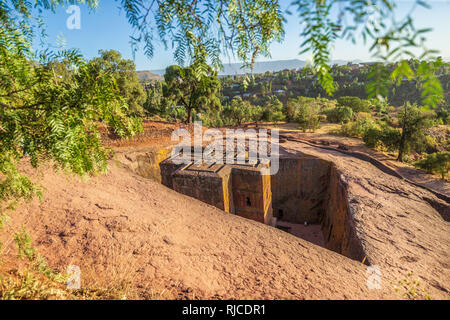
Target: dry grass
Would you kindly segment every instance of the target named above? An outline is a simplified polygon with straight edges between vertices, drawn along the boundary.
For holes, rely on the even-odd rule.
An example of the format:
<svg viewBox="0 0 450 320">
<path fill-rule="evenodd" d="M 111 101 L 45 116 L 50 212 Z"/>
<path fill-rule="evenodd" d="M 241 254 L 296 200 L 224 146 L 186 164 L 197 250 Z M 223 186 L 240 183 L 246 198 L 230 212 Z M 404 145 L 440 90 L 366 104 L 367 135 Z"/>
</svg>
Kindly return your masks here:
<svg viewBox="0 0 450 320">
<path fill-rule="evenodd" d="M 135 265 L 119 263 L 124 257 L 122 252 L 116 248 L 107 248 L 109 257 L 108 262 L 102 261 L 98 265 L 102 266 L 102 270 L 95 269 L 91 263 L 81 268 L 82 272 L 81 277 L 82 285 L 80 289 L 75 290 L 67 288 L 66 282 L 69 278 L 67 274 L 60 273 L 48 267 L 45 258 L 41 256 L 31 244 L 31 239 L 25 231 L 15 238 L 18 249 L 17 255 L 11 254 L 7 256 L 0 254 L 0 300 L 131 300 L 150 299 L 157 300 L 174 298 L 171 292 L 164 289 L 158 290 L 151 288 L 151 282 L 139 288 L 132 284 L 136 284 L 135 273 Z M 125 257 L 126 261 L 133 260 Z M 141 292 L 146 292 L 145 297 Z"/>
<path fill-rule="evenodd" d="M 114 277 L 92 277 L 88 274 L 83 282 L 81 289 L 76 290 L 68 289 L 65 283 L 56 281 L 49 278 L 32 269 L 26 268 L 21 270 L 13 269 L 5 271 L 4 268 L 0 268 L 0 300 L 136 300 L 147 299 L 158 300 L 173 299 L 172 293 L 163 289 L 161 290 L 149 290 L 150 294 L 142 296 L 138 290 L 132 286 L 132 282 L 126 279 L 126 274 L 120 274 L 121 281 Z"/>
</svg>

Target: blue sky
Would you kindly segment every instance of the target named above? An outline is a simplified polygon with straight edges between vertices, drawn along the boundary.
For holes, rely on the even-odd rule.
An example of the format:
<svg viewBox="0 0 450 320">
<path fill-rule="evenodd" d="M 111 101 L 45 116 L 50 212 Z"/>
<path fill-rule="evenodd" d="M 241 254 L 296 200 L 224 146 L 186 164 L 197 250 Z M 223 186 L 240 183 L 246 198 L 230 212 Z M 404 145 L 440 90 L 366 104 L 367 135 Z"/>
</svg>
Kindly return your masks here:
<svg viewBox="0 0 450 320">
<path fill-rule="evenodd" d="M 58 35 L 63 35 L 66 43 L 66 48 L 79 48 L 87 58 L 95 57 L 100 49 L 114 49 L 120 51 L 125 58 L 132 59 L 131 47 L 129 41 L 129 36 L 132 32 L 124 13 L 118 6 L 117 1 L 107 0 L 100 0 L 100 7 L 91 13 L 86 6 L 81 5 L 81 30 L 69 30 L 66 26 L 66 21 L 69 16 L 65 8 L 60 8 L 54 13 L 49 12 L 45 14 L 47 26 L 48 41 L 55 44 Z M 450 57 L 450 0 L 441 0 L 437 1 L 428 1 L 433 8 L 429 9 L 418 7 L 413 14 L 417 28 L 430 27 L 434 29 L 428 35 L 428 47 L 439 50 L 442 57 Z M 271 47 L 273 60 L 293 59 L 297 58 L 305 60 L 309 57 L 305 54 L 299 57 L 299 46 L 302 41 L 299 36 L 301 31 L 296 15 L 287 16 L 287 22 L 285 26 L 286 35 L 283 43 L 274 43 Z M 139 51 L 136 55 L 135 62 L 138 70 L 146 70 L 163 69 L 167 66 L 174 63 L 171 50 L 165 51 L 163 45 L 157 45 L 153 59 L 149 59 Z M 371 60 L 367 48 L 363 46 L 360 40 L 356 46 L 345 40 L 337 40 L 332 56 L 333 60 L 354 60 L 358 59 L 367 61 Z M 403 15 L 411 8 L 413 0 L 399 0 L 396 14 Z M 285 9 L 291 1 L 281 0 L 282 8 Z M 223 62 L 236 62 L 235 60 L 224 57 Z M 266 58 L 260 58 L 261 61 L 271 60 Z"/>
</svg>

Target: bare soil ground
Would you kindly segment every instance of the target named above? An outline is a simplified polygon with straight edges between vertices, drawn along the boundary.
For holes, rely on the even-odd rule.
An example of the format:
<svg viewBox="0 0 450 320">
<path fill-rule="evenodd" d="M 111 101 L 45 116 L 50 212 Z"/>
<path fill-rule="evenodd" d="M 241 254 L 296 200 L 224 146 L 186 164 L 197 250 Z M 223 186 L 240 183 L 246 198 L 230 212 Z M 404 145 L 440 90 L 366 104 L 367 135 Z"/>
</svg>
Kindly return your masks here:
<svg viewBox="0 0 450 320">
<path fill-rule="evenodd" d="M 196 200 L 177 193 L 153 181 L 137 176 L 111 163 L 110 173 L 84 181 L 77 178 L 54 173 L 50 168 L 40 170 L 43 184 L 46 188 L 44 201 L 35 200 L 22 206 L 16 211 L 8 230 L 16 230 L 25 225 L 39 251 L 45 256 L 52 267 L 64 271 L 68 265 L 79 265 L 87 281 L 114 276 L 110 281 L 125 278 L 140 290 L 142 297 L 149 297 L 153 290 L 170 290 L 173 296 L 183 298 L 232 299 L 302 299 L 323 298 L 328 299 L 397 297 L 392 287 L 387 285 L 381 290 L 369 291 L 366 287 L 366 266 L 272 227 L 229 214 Z M 6 242 L 4 255 L 15 254 L 13 242 Z"/>
<path fill-rule="evenodd" d="M 429 203 L 437 203 L 449 207 L 429 192 L 386 174 L 369 163 L 335 151 L 324 150 L 300 143 L 290 141 L 282 144 L 282 153 L 305 153 L 334 162 L 347 186 L 357 233 L 372 265 L 379 266 L 381 273 L 381 289 L 369 290 L 366 285 L 368 277 L 366 265 L 272 227 L 229 214 L 199 201 L 177 193 L 154 181 L 137 176 L 112 159 L 108 174 L 91 178 L 86 181 L 60 173 L 55 173 L 49 166 L 36 171 L 24 165 L 24 170 L 45 187 L 44 201 L 34 200 L 19 206 L 5 230 L 10 234 L 25 226 L 34 240 L 35 247 L 47 258 L 50 266 L 62 271 L 72 264 L 80 266 L 84 283 L 97 280 L 112 281 L 126 280 L 137 290 L 142 298 L 152 298 L 156 292 L 167 291 L 172 298 L 241 299 L 397 299 L 408 297 L 423 298 L 427 296 L 448 299 L 450 290 L 450 226 Z M 149 131 L 148 138 L 137 138 L 135 144 L 118 143 L 119 148 L 142 148 L 162 142 Z M 16 254 L 11 238 L 3 234 L 4 254 L 10 257 Z M 411 295 L 412 285 L 398 283 L 409 277 L 419 280 L 418 296 Z"/>
<path fill-rule="evenodd" d="M 321 230 L 321 225 L 318 224 L 306 225 L 296 223 L 292 223 L 284 221 L 278 221 L 277 227 L 287 228 L 283 230 L 298 237 L 320 246 L 325 247 L 325 242 L 324 237 Z"/>
</svg>

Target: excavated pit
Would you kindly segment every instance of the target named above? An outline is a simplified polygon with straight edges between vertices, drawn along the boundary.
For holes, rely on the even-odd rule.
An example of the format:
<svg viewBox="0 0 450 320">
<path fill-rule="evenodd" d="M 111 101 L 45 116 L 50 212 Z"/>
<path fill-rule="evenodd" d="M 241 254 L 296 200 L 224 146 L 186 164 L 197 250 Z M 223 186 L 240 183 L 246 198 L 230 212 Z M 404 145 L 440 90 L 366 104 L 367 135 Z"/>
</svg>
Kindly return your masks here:
<svg viewBox="0 0 450 320">
<path fill-rule="evenodd" d="M 271 177 L 272 199 L 273 215 L 277 220 L 277 225 L 283 228 L 288 227 L 287 231 L 299 237 L 358 261 L 367 261 L 362 245 L 357 237 L 345 186 L 342 182 L 336 166 L 331 162 L 305 155 L 301 157 L 291 158 L 280 158 L 279 172 Z"/>
<path fill-rule="evenodd" d="M 261 164 L 252 165 L 196 164 L 192 163 L 180 165 L 174 164 L 169 157 L 163 160 L 168 153 L 168 149 L 155 149 L 144 154 L 126 155 L 124 159 L 128 167 L 141 176 L 153 179 L 178 192 L 195 198 L 233 214 L 271 225 L 310 242 L 341 254 L 349 258 L 369 264 L 369 260 L 366 256 L 360 241 L 357 237 L 345 186 L 335 165 L 331 162 L 305 155 L 279 159 L 279 172 L 272 176 L 264 176 L 260 174 Z"/>
</svg>

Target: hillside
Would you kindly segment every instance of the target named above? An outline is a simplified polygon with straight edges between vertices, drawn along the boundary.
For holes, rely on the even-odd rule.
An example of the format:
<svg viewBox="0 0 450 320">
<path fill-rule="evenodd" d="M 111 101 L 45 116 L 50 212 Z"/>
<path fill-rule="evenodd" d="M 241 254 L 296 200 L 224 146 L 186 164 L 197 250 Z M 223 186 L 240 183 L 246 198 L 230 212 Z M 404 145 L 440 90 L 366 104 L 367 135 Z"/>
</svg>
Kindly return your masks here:
<svg viewBox="0 0 450 320">
<path fill-rule="evenodd" d="M 450 225 L 433 206 L 448 208 L 431 193 L 385 173 L 368 162 L 336 152 L 314 147 L 293 141 L 282 143 L 282 152 L 292 155 L 304 154 L 320 158 L 334 163 L 345 186 L 354 217 L 354 227 L 370 262 L 381 269 L 381 290 L 367 290 L 366 265 L 267 225 L 230 214 L 192 198 L 180 194 L 155 181 L 141 177 L 140 166 L 149 164 L 152 157 L 151 141 L 141 140 L 141 145 L 117 148 L 115 159 L 110 161 L 108 174 L 85 180 L 54 172 L 49 166 L 36 171 L 26 166 L 24 170 L 45 187 L 44 199 L 21 205 L 14 214 L 13 222 L 4 229 L 11 232 L 24 225 L 30 233 L 36 247 L 47 259 L 50 266 L 62 271 L 70 264 L 80 265 L 84 286 L 93 283 L 112 284 L 125 281 L 143 298 L 152 298 L 155 293 L 165 292 L 169 298 L 238 299 L 377 299 L 425 298 L 448 298 L 450 269 L 448 263 Z M 418 279 L 420 286 L 417 296 L 409 294 L 414 284 L 404 285 L 404 280 Z M 14 243 L 5 242 L 5 256 L 15 254 Z"/>
<path fill-rule="evenodd" d="M 265 225 L 228 214 L 198 201 L 179 194 L 157 183 L 134 175 L 124 169 L 115 167 L 112 162 L 109 174 L 84 182 L 53 173 L 49 170 L 42 171 L 45 175 L 43 183 L 47 189 L 47 196 L 43 202 L 35 201 L 21 208 L 15 216 L 14 223 L 25 223 L 38 248 L 46 257 L 53 267 L 64 271 L 68 264 L 78 265 L 83 271 L 83 282 L 109 282 L 124 279 L 139 287 L 142 297 L 149 297 L 152 290 L 169 290 L 176 297 L 196 298 L 249 299 L 318 298 L 380 298 L 379 292 L 369 292 L 365 287 L 364 275 L 365 269 L 361 264 Z M 336 278 L 341 283 L 335 287 Z"/>
<path fill-rule="evenodd" d="M 243 65 L 240 63 L 224 63 L 224 70 L 220 71 L 218 75 L 236 75 L 250 73 L 258 74 L 262 74 L 266 72 L 275 72 L 280 71 L 286 69 L 290 69 L 288 70 L 303 68 L 306 62 L 302 60 L 294 59 L 289 60 L 277 60 L 271 61 L 255 62 L 253 69 L 248 68 L 243 68 Z"/>
<path fill-rule="evenodd" d="M 141 71 L 137 71 L 138 76 L 140 81 L 153 80 L 163 80 L 163 76 L 162 78 L 161 75 L 154 73 L 151 72 L 147 70 L 143 70 Z"/>
<path fill-rule="evenodd" d="M 244 68 L 242 63 L 223 63 L 223 70 L 219 71 L 218 74 L 219 76 L 236 75 L 240 75 L 248 73 L 259 74 L 263 74 L 267 72 L 278 72 L 287 69 L 289 70 L 302 68 L 306 65 L 306 61 L 297 59 L 291 59 L 287 60 L 279 60 L 265 61 L 255 62 L 253 69 L 253 71 L 247 67 Z M 334 64 L 341 65 L 345 64 L 349 61 L 339 60 L 330 61 L 332 66 Z M 161 69 L 157 70 L 151 70 L 152 73 L 160 75 L 164 75 L 166 69 Z"/>
</svg>

